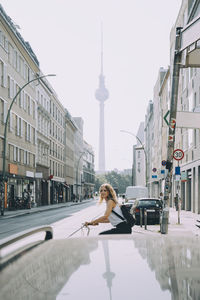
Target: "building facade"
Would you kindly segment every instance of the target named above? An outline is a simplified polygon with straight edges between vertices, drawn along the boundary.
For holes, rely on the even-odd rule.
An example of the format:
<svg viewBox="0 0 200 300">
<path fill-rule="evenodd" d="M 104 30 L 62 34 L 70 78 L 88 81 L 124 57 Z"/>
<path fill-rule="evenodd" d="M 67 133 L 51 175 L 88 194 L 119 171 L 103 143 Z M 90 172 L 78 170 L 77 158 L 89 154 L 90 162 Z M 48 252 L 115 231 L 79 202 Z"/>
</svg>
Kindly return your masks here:
<svg viewBox="0 0 200 300">
<path fill-rule="evenodd" d="M 48 205 L 50 202 L 49 186 L 50 166 L 49 153 L 50 155 L 50 101 L 52 92 L 50 88 L 45 80 L 41 80 L 36 89 L 36 98 L 37 108 L 36 110 L 37 114 L 36 119 L 37 117 L 37 143 L 36 166 L 36 171 L 35 175 L 36 181 L 36 201 L 37 205 Z"/>
<path fill-rule="evenodd" d="M 177 27 L 185 28 L 187 24 L 199 16 L 200 10 L 200 1 L 189 1 L 183 0 L 182 4 L 174 26 L 171 31 L 170 38 L 170 65 L 168 69 L 160 69 L 157 81 L 154 88 L 154 96 L 151 104 L 152 108 L 151 113 L 149 105 L 145 119 L 145 146 L 148 157 L 148 185 L 151 196 L 158 197 L 160 193 L 164 191 L 165 180 L 166 172 L 169 171 L 165 168 L 165 164 L 167 157 L 168 137 L 168 126 L 175 126 L 169 123 L 167 118 L 169 113 L 172 89 L 172 77 L 174 57 L 176 30 Z M 177 123 L 176 125 L 174 149 L 181 149 L 184 153 L 183 159 L 179 161 L 173 160 L 173 175 L 172 186 L 170 196 L 170 205 L 175 206 L 175 195 L 179 197 L 181 201 L 181 208 L 185 210 L 189 210 L 196 213 L 200 213 L 200 125 L 197 124 L 189 126 L 183 119 L 181 124 Z M 185 112 L 192 119 L 196 114 L 200 112 L 200 76 L 199 61 L 193 60 L 194 67 L 190 66 L 185 67 L 184 62 L 179 74 L 177 112 L 180 113 Z M 175 170 L 179 165 L 181 172 L 181 177 L 176 177 Z M 152 178 L 152 166 L 158 171 L 156 178 Z M 197 33 L 190 32 L 192 36 Z"/>
<path fill-rule="evenodd" d="M 69 201 L 74 200 L 75 191 L 74 188 L 75 182 L 74 184 L 75 178 L 74 180 L 75 170 L 75 147 L 76 131 L 78 130 L 78 126 L 77 125 L 70 114 L 66 108 L 65 111 L 65 132 L 66 130 L 65 139 L 65 173 L 66 183 L 68 188 L 66 196 L 66 201 Z"/>
<path fill-rule="evenodd" d="M 146 172 L 147 180 L 147 186 L 149 191 L 149 195 L 152 196 L 152 183 L 151 185 L 152 177 L 152 150 L 154 142 L 153 128 L 154 114 L 154 104 L 152 100 L 150 100 L 148 104 L 148 105 L 145 117 L 144 134 L 145 138 L 145 142 L 146 162 L 146 166 L 147 174 Z"/>
<path fill-rule="evenodd" d="M 141 122 L 139 126 L 139 128 L 136 135 L 137 137 L 137 144 L 133 146 L 133 181 L 134 185 L 139 186 L 145 186 L 146 184 L 146 164 L 145 155 L 146 155 L 144 147 L 144 122 Z"/>
<path fill-rule="evenodd" d="M 81 200 L 83 193 L 83 157 L 85 154 L 84 146 L 83 133 L 83 119 L 80 117 L 74 117 L 73 120 L 74 120 L 76 125 L 77 125 L 77 129 L 75 133 L 75 141 L 74 139 L 75 144 L 75 148 L 74 157 L 75 157 L 74 162 L 74 193 L 76 197 L 77 201 L 80 200 Z"/>
<path fill-rule="evenodd" d="M 85 199 L 90 198 L 92 198 L 94 194 L 95 179 L 94 162 L 94 152 L 92 146 L 90 145 L 84 140 L 84 148 L 85 154 L 83 157 L 83 196 Z"/>
<path fill-rule="evenodd" d="M 29 190 L 32 201 L 35 202 L 35 180 L 34 176 L 36 165 L 37 142 L 36 137 L 36 88 L 34 82 L 28 84 L 16 98 L 15 96 L 25 84 L 35 78 L 39 71 L 39 63 L 28 42 L 25 42 L 12 21 L 6 14 L 1 5 L 0 8 L 0 82 L 0 116 L 1 120 L 0 133 L 0 169 L 3 173 L 3 162 L 5 162 L 5 172 L 7 179 L 5 198 L 5 205 L 10 208 L 14 207 L 14 200 L 18 197 L 22 197 L 24 190 Z M 4 140 L 6 143 L 6 154 L 3 150 Z M 6 133 L 5 130 L 5 125 L 7 128 Z"/>
<path fill-rule="evenodd" d="M 82 118 L 73 118 L 60 102 L 56 93 L 45 76 L 40 69 L 39 62 L 29 43 L 25 41 L 10 18 L 6 13 L 0 4 L 0 124 L 0 196 L 0 200 L 4 199 L 4 208 L 13 209 L 19 208 L 15 205 L 19 199 L 23 199 L 25 191 L 28 191 L 32 206 L 38 206 L 71 201 L 73 193 L 77 190 L 80 200 L 83 196 L 83 189 L 82 185 L 83 177 L 83 122 Z M 4 140 L 6 147 L 6 152 L 4 152 Z M 6 197 L 2 197 L 2 190 Z"/>
</svg>

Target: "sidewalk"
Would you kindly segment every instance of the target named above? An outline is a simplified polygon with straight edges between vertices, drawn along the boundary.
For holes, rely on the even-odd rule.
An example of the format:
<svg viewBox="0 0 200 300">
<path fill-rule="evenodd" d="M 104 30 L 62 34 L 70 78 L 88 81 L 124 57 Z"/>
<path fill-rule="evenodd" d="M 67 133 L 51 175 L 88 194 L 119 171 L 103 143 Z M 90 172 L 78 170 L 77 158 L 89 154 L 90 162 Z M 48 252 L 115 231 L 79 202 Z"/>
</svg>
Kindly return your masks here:
<svg viewBox="0 0 200 300">
<path fill-rule="evenodd" d="M 191 212 L 192 211 L 187 211 L 181 210 L 180 213 L 180 224 L 178 224 L 178 213 L 175 208 L 170 208 L 169 211 L 169 215 L 168 234 L 171 235 L 177 235 L 187 234 L 200 235 L 200 228 L 197 227 L 196 224 L 200 225 L 196 220 L 200 220 L 200 214 L 196 214 Z M 160 225 L 147 225 L 147 229 L 146 231 L 144 227 L 136 226 L 133 227 L 133 231 L 150 233 L 159 233 L 160 235 Z"/>
<path fill-rule="evenodd" d="M 195 234 L 200 235 L 200 228 L 199 228 L 195 225 L 198 224 L 197 220 L 200 220 L 200 214 L 196 214 L 191 212 L 192 211 L 187 211 L 181 210 L 180 215 L 180 224 L 178 224 L 178 212 L 176 211 L 177 210 L 172 208 L 170 209 L 169 224 L 168 229 L 169 233 L 178 233 L 176 232 L 183 233 L 191 233 Z"/>
<path fill-rule="evenodd" d="M 0 216 L 0 220 L 5 219 L 17 217 L 24 215 L 30 214 L 37 213 L 44 211 L 52 210 L 55 209 L 59 209 L 65 207 L 69 207 L 75 205 L 79 205 L 95 200 L 92 198 L 88 199 L 87 199 L 77 202 L 69 202 L 56 204 L 43 206 L 40 206 L 29 209 L 10 210 L 5 210 L 4 212 L 4 216 Z"/>
<path fill-rule="evenodd" d="M 183 234 L 187 234 L 200 235 L 200 228 L 197 227 L 196 224 L 200 225 L 196 220 L 200 220 L 200 214 L 196 214 L 191 212 L 192 211 L 187 211 L 181 210 L 180 215 L 180 224 L 178 224 L 178 212 L 173 208 L 169 208 L 169 215 L 168 234 L 173 235 L 179 234 L 179 235 Z M 79 205 L 90 202 L 95 200 L 91 198 L 81 201 L 83 202 L 71 202 L 55 204 L 53 205 L 41 206 L 29 209 L 9 211 L 5 210 L 4 216 L 0 216 L 0 220 L 17 217 L 28 214 L 38 213 L 42 211 L 46 211 L 65 207 L 69 207 L 75 205 Z M 144 225 L 141 228 L 139 225 L 133 227 L 133 232 L 145 233 L 148 234 L 156 233 L 160 234 L 160 225 L 147 225 L 147 230 L 145 230 Z"/>
</svg>

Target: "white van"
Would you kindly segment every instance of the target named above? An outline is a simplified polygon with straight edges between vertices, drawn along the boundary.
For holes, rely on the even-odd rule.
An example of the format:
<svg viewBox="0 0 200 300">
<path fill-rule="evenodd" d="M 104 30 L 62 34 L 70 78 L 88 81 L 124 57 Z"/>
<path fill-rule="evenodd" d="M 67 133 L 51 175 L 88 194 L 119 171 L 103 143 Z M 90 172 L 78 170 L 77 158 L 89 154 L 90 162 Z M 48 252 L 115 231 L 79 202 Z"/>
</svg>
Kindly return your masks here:
<svg viewBox="0 0 200 300">
<path fill-rule="evenodd" d="M 135 200 L 139 198 L 144 198 L 148 197 L 148 188 L 143 186 L 129 186 L 126 188 L 125 199 L 126 201 L 133 200 Z"/>
</svg>

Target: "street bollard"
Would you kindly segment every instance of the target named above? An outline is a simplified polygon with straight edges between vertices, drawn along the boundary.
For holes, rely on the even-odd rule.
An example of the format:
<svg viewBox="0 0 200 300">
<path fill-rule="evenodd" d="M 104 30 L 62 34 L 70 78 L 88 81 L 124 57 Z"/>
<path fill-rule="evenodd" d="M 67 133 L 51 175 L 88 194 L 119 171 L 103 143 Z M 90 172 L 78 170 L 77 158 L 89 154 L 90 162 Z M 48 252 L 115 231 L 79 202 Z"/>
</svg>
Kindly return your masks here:
<svg viewBox="0 0 200 300">
<path fill-rule="evenodd" d="M 162 214 L 161 223 L 160 232 L 163 234 L 167 234 L 168 232 L 168 225 L 169 213 L 169 209 L 167 206 L 165 209 L 164 207 Z"/>
<path fill-rule="evenodd" d="M 142 212 L 142 208 L 140 208 L 140 227 L 142 227 L 143 219 Z"/>
<path fill-rule="evenodd" d="M 145 207 L 144 212 L 144 220 L 145 230 L 147 230 L 147 211 Z"/>
</svg>

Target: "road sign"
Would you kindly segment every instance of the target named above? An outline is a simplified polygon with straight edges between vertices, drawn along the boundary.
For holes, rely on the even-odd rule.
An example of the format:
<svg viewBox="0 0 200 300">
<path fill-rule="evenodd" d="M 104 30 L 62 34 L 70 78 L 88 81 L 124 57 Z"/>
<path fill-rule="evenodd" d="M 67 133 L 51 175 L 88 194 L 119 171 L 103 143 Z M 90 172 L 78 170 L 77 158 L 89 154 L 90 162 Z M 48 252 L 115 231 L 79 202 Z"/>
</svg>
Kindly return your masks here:
<svg viewBox="0 0 200 300">
<path fill-rule="evenodd" d="M 175 168 L 175 175 L 180 175 L 181 173 L 180 172 L 180 168 L 181 167 L 177 166 Z"/>
<path fill-rule="evenodd" d="M 167 119 L 168 114 L 169 116 L 170 111 L 168 110 L 164 117 L 164 119 L 167 125 L 169 125 L 169 123 Z"/>
<path fill-rule="evenodd" d="M 165 166 L 166 165 L 166 161 L 164 159 L 161 164 L 163 165 L 161 166 Z"/>
<path fill-rule="evenodd" d="M 181 177 L 181 175 L 175 175 L 175 181 L 180 181 Z"/>
<path fill-rule="evenodd" d="M 173 157 L 175 160 L 179 160 L 178 161 L 183 159 L 184 155 L 184 154 L 183 150 L 179 149 L 175 149 L 173 153 Z"/>
<path fill-rule="evenodd" d="M 158 170 L 155 168 L 153 168 L 152 171 L 155 172 Z"/>
<path fill-rule="evenodd" d="M 181 180 L 182 182 L 186 182 L 187 180 L 187 175 L 186 171 L 182 171 L 181 174 Z"/>
<path fill-rule="evenodd" d="M 169 135 L 168 138 L 169 141 L 173 141 L 174 140 L 174 136 L 173 135 Z"/>
<path fill-rule="evenodd" d="M 175 119 L 171 119 L 170 126 L 173 130 L 174 129 L 176 124 L 176 120 Z"/>
<path fill-rule="evenodd" d="M 157 178 L 157 175 L 152 175 L 152 178 Z"/>
</svg>

